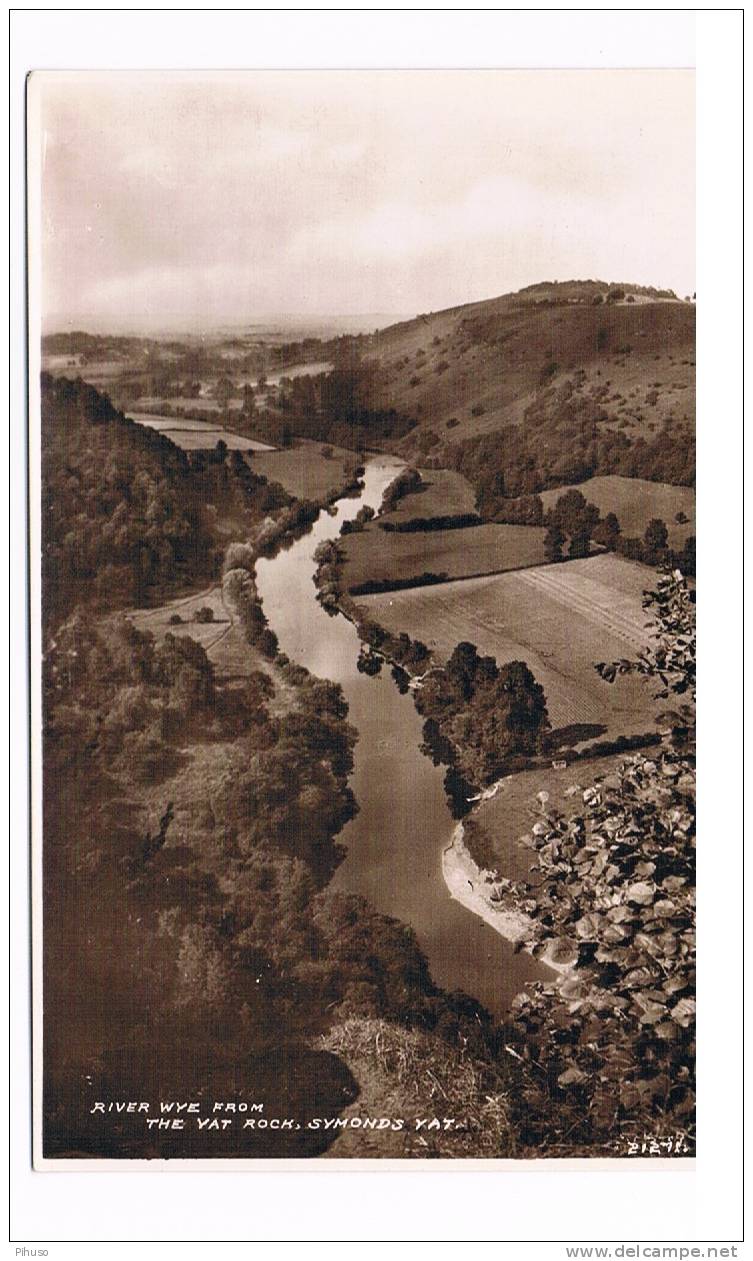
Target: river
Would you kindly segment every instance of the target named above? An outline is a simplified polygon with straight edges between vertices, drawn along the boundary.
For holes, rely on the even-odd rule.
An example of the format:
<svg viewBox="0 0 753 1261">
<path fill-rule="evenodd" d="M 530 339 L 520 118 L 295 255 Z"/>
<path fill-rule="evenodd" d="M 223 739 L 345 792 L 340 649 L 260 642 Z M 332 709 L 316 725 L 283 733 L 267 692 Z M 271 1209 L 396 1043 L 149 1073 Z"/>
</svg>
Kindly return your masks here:
<svg viewBox="0 0 753 1261">
<path fill-rule="evenodd" d="M 347 855 L 335 874 L 331 888 L 365 896 L 376 909 L 413 926 L 435 981 L 445 989 L 463 989 L 500 1017 L 528 979 L 551 979 L 551 972 L 524 952 L 519 953 L 491 927 L 451 897 L 442 877 L 441 856 L 455 828 L 443 789 L 444 771 L 420 752 L 423 725 L 409 694 L 400 694 L 387 667 L 375 678 L 359 673 L 356 667 L 360 645 L 356 629 L 344 616 L 329 616 L 316 600 L 314 552 L 321 541 L 338 536 L 343 520 L 353 518 L 365 503 L 378 510 L 384 490 L 403 465 L 397 458 L 379 455 L 368 462 L 361 497 L 338 500 L 336 515 L 323 511 L 308 533 L 274 558 L 257 561 L 257 583 L 268 621 L 278 638 L 281 650 L 314 674 L 340 683 L 349 706 L 349 719 L 359 732 L 351 784 L 361 810 L 337 838 L 347 847 Z"/>
</svg>

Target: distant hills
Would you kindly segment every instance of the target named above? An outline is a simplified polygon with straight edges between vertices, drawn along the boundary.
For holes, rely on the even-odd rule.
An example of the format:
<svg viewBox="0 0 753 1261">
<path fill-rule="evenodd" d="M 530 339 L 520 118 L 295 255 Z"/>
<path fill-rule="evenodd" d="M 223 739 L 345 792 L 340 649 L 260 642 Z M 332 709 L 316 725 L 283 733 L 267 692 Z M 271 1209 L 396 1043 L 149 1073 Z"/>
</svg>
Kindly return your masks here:
<svg viewBox="0 0 753 1261">
<path fill-rule="evenodd" d="M 77 371 L 124 402 L 140 393 L 170 397 L 183 379 L 202 380 L 202 394 L 213 397 L 221 375 L 231 373 L 238 394 L 246 373 L 286 370 L 300 364 L 334 363 L 337 371 L 330 380 L 292 382 L 266 396 L 253 424 L 284 422 L 293 433 L 346 445 L 384 445 L 422 466 L 456 469 L 471 481 L 486 517 L 496 518 L 501 500 L 534 494 L 597 476 L 619 475 L 684 486 L 695 484 L 695 302 L 666 290 L 631 284 L 573 280 L 534 284 L 516 293 L 424 314 L 367 332 L 330 332 L 258 327 L 233 336 L 216 332 L 158 343 L 144 338 L 92 337 L 84 332 L 43 338 L 50 369 L 72 375 Z"/>
</svg>

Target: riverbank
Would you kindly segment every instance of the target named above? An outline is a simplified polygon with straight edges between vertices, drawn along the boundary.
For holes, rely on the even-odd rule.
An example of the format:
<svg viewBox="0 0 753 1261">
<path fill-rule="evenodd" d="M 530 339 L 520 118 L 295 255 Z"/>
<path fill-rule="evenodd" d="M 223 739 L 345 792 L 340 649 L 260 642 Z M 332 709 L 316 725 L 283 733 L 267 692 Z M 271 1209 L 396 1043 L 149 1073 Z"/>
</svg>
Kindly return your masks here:
<svg viewBox="0 0 753 1261">
<path fill-rule="evenodd" d="M 493 902 L 490 896 L 491 890 L 496 886 L 485 879 L 488 873 L 482 872 L 473 859 L 465 844 L 463 823 L 459 822 L 454 829 L 451 843 L 442 852 L 442 870 L 443 878 L 451 897 L 459 902 L 468 910 L 482 919 L 513 945 L 525 939 L 530 925 L 528 918 L 521 912 L 517 912 Z"/>
<path fill-rule="evenodd" d="M 360 896 L 378 912 L 413 928 L 434 982 L 449 993 L 462 989 L 500 1019 L 507 1013 L 511 1002 L 530 980 L 547 980 L 551 974 L 526 952 L 515 953 L 512 946 L 457 900 L 448 898 L 439 858 L 454 826 L 444 786 L 445 768 L 421 751 L 424 724 L 408 692 L 409 673 L 424 675 L 428 661 L 415 659 L 403 641 L 381 645 L 391 660 L 378 676 L 363 670 L 363 637 L 353 618 L 321 605 L 312 580 L 318 569 L 317 551 L 336 542 L 343 522 L 355 518 L 365 505 L 377 507 L 395 474 L 396 461 L 384 457 L 368 462 L 361 498 L 341 500 L 335 517 L 323 513 L 304 536 L 271 559 L 260 557 L 256 565 L 258 593 L 269 626 L 278 638 L 281 653 L 314 675 L 340 683 L 348 708 L 348 720 L 359 732 L 350 784 L 360 809 L 338 837 L 345 854 L 333 877 L 332 888 L 336 893 Z M 404 676 L 397 686 L 390 665 L 400 666 Z"/>
<path fill-rule="evenodd" d="M 493 901 L 491 895 L 500 882 L 491 878 L 491 873 L 480 870 L 465 844 L 463 822 L 456 825 L 451 843 L 442 852 L 442 870 L 443 878 L 451 897 L 480 918 L 511 944 L 518 945 L 528 940 L 533 923 L 524 913 Z M 576 959 L 557 960 L 552 957 L 555 942 L 551 942 L 538 960 L 555 973 L 566 974 L 572 969 Z"/>
</svg>

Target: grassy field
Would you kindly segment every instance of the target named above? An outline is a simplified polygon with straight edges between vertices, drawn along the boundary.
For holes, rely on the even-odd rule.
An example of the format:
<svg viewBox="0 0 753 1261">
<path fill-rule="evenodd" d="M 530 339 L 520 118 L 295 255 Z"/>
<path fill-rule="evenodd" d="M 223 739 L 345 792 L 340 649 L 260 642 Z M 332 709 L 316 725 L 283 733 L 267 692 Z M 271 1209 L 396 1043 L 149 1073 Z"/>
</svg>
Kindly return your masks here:
<svg viewBox="0 0 753 1261">
<path fill-rule="evenodd" d="M 213 450 L 219 440 L 223 440 L 229 450 L 252 451 L 274 451 L 273 447 L 231 432 L 225 429 L 212 427 L 199 421 L 177 419 L 173 417 L 155 416 L 147 413 L 129 412 L 128 417 L 141 425 L 157 430 L 172 441 L 176 445 L 187 451 L 206 450 Z"/>
<path fill-rule="evenodd" d="M 544 561 L 543 542 L 544 528 L 490 524 L 460 529 L 409 533 L 387 533 L 372 522 L 363 532 L 347 536 L 341 540 L 346 559 L 343 570 L 344 587 L 349 589 L 371 579 L 392 581 L 420 575 L 427 571 L 455 578 L 469 575 L 510 570 L 539 565 Z"/>
<path fill-rule="evenodd" d="M 332 455 L 327 458 L 321 454 L 322 443 L 299 440 L 293 448 L 255 452 L 250 458 L 250 466 L 254 472 L 282 485 L 287 492 L 297 498 L 320 499 L 341 487 L 347 479 L 348 472 L 353 470 L 359 465 L 359 457 L 344 448 L 332 447 Z"/>
<path fill-rule="evenodd" d="M 420 469 L 422 477 L 422 485 L 419 490 L 400 499 L 395 508 L 385 515 L 390 522 L 399 523 L 417 518 L 472 513 L 476 510 L 475 493 L 469 482 L 461 474 L 451 470 Z"/>
<path fill-rule="evenodd" d="M 610 511 L 616 513 L 624 536 L 641 538 L 651 518 L 661 518 L 668 527 L 670 547 L 680 549 L 689 535 L 695 535 L 695 490 L 690 487 L 680 487 L 618 476 L 594 477 L 578 485 L 577 489 L 605 515 Z M 563 487 L 541 493 L 545 509 L 554 506 L 557 500 L 570 487 Z M 676 523 L 675 516 L 682 512 L 689 520 L 684 524 Z"/>
<path fill-rule="evenodd" d="M 139 630 L 150 631 L 160 642 L 168 632 L 177 635 L 187 635 L 203 645 L 209 653 L 228 633 L 233 623 L 232 613 L 223 602 L 221 586 L 217 585 L 186 597 L 178 598 L 156 608 L 132 610 L 128 615 Z M 212 608 L 213 622 L 204 623 L 195 621 L 197 611 L 205 607 Z M 170 624 L 170 616 L 178 616 L 183 620 L 178 624 Z"/>
<path fill-rule="evenodd" d="M 218 682 L 231 684 L 240 682 L 258 670 L 266 674 L 274 683 L 275 695 L 270 704 L 271 712 L 280 714 L 287 711 L 295 701 L 294 689 L 290 687 L 271 663 L 249 644 L 232 608 L 223 601 L 221 586 L 217 585 L 186 597 L 173 600 L 157 608 L 131 610 L 128 615 L 138 629 L 150 632 L 159 643 L 167 633 L 190 637 L 203 645 L 215 670 L 215 676 Z M 206 606 L 210 607 L 214 615 L 213 623 L 198 623 L 193 620 L 198 609 Z M 176 613 L 183 618 L 182 624 L 172 625 L 169 618 Z"/>
<path fill-rule="evenodd" d="M 566 791 L 576 784 L 585 789 L 599 776 L 608 774 L 623 763 L 628 754 L 621 753 L 579 760 L 563 769 L 545 768 L 521 772 L 505 779 L 494 797 L 479 804 L 472 813 L 473 823 L 466 829 L 465 842 L 474 859 L 482 869 L 496 869 L 510 879 L 525 879 L 535 854 L 521 843 L 521 838 L 529 832 L 538 817 L 536 795 L 543 790 L 549 793 L 548 806 L 568 815 L 583 802 L 580 794 L 567 798 Z"/>
<path fill-rule="evenodd" d="M 265 378 L 267 385 L 272 386 L 278 385 L 283 378 L 294 379 L 303 376 L 317 375 L 332 371 L 334 365 L 326 360 L 314 362 L 292 365 L 283 369 L 267 372 Z M 258 374 L 246 374 L 236 377 L 231 370 L 230 374 L 234 382 L 241 385 L 250 384 L 257 388 L 259 379 Z"/>
<path fill-rule="evenodd" d="M 203 420 L 184 418 L 129 409 L 126 414 L 130 418 L 146 426 L 160 431 L 173 430 L 203 434 L 216 430 L 218 426 Z"/>
<path fill-rule="evenodd" d="M 458 642 L 468 640 L 501 663 L 513 660 L 525 660 L 545 690 L 551 721 L 561 747 L 580 747 L 593 742 L 651 731 L 655 715 L 662 706 L 653 700 L 651 687 L 638 677 L 621 677 L 611 686 L 601 680 L 593 668 L 595 662 L 635 655 L 647 641 L 646 617 L 641 605 L 642 590 L 655 582 L 654 572 L 610 554 L 568 563 L 390 593 L 358 597 L 359 607 L 394 633 L 403 631 L 426 642 L 440 659 L 446 658 Z"/>
</svg>

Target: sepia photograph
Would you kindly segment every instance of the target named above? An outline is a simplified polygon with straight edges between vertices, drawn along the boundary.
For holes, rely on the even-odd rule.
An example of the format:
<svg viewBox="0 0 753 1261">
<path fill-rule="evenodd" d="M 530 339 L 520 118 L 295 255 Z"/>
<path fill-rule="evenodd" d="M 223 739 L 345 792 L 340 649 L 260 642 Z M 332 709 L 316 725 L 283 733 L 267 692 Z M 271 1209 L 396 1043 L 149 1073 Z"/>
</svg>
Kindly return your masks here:
<svg viewBox="0 0 753 1261">
<path fill-rule="evenodd" d="M 40 340 L 30 345 L 39 465 L 41 804 L 34 925 L 41 980 L 36 1038 L 37 1166 L 151 1160 L 693 1158 L 695 1147 L 695 346 L 695 78 L 692 69 L 33 73 L 28 82 L 29 239 Z"/>
<path fill-rule="evenodd" d="M 739 1257 L 744 1240 L 743 201 L 741 10 L 93 10 L 10 10 L 9 642 L 9 1241 L 17 1256 L 185 1258 L 186 1250 L 306 1245 L 310 1261 L 390 1243 L 432 1261 L 438 1244 L 485 1244 L 501 1261 L 617 1258 Z"/>
</svg>

